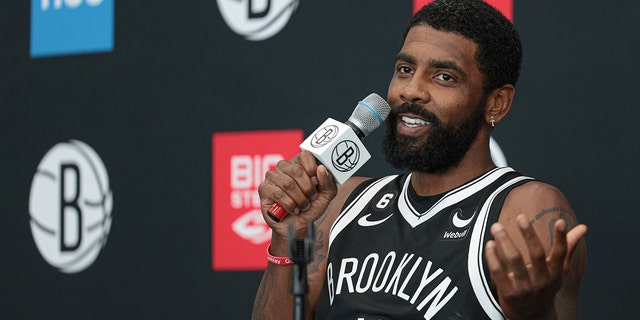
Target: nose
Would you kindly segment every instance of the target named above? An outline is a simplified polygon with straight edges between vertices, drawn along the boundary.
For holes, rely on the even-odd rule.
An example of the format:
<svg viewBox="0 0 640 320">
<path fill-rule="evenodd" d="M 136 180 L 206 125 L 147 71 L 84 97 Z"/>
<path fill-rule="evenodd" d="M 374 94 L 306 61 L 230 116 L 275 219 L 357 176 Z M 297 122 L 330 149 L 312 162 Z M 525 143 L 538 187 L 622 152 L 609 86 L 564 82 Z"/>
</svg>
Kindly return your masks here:
<svg viewBox="0 0 640 320">
<path fill-rule="evenodd" d="M 427 103 L 430 99 L 429 91 L 428 90 L 427 85 L 424 80 L 420 79 L 415 76 L 403 87 L 400 93 L 401 99 L 405 102 L 421 104 Z"/>
</svg>

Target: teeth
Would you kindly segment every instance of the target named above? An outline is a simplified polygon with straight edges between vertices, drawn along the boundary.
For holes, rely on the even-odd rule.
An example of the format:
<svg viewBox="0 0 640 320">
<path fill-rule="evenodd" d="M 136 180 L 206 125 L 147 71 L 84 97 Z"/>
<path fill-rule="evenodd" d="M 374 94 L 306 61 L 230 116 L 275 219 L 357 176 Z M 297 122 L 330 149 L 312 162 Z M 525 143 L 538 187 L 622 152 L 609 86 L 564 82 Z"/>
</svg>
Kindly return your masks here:
<svg viewBox="0 0 640 320">
<path fill-rule="evenodd" d="M 404 116 L 401 117 L 401 118 L 403 122 L 407 125 L 411 127 L 416 127 L 420 125 L 428 125 L 431 123 L 420 119 L 415 118 L 411 118 Z"/>
</svg>

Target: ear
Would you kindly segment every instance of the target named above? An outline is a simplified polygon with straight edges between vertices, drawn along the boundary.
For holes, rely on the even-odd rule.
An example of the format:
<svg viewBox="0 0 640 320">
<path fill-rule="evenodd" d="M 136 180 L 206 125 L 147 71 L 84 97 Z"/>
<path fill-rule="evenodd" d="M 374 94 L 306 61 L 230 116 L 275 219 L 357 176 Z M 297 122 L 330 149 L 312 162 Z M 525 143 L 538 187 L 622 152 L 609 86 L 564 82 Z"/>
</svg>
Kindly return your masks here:
<svg viewBox="0 0 640 320">
<path fill-rule="evenodd" d="M 512 84 L 507 84 L 494 90 L 490 93 L 487 99 L 487 103 L 485 107 L 485 120 L 487 124 L 491 125 L 492 121 L 497 124 L 499 122 L 505 117 L 510 110 L 515 92 L 515 88 Z"/>
</svg>

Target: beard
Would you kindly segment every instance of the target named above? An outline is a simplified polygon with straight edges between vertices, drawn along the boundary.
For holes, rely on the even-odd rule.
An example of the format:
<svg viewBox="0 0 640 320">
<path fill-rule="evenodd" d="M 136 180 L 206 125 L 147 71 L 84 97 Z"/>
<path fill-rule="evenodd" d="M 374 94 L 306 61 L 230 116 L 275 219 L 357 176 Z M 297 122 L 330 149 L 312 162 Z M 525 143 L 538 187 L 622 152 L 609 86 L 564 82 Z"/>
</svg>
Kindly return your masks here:
<svg viewBox="0 0 640 320">
<path fill-rule="evenodd" d="M 428 173 L 443 173 L 459 164 L 475 139 L 483 122 L 486 97 L 483 97 L 470 116 L 455 123 L 449 124 L 444 124 L 432 113 L 417 105 L 407 103 L 392 109 L 387 121 L 386 135 L 383 142 L 383 151 L 387 161 L 397 169 L 407 169 L 413 171 Z M 411 113 L 423 117 L 431 123 L 427 137 L 411 137 L 399 135 L 397 131 L 399 113 Z"/>
</svg>

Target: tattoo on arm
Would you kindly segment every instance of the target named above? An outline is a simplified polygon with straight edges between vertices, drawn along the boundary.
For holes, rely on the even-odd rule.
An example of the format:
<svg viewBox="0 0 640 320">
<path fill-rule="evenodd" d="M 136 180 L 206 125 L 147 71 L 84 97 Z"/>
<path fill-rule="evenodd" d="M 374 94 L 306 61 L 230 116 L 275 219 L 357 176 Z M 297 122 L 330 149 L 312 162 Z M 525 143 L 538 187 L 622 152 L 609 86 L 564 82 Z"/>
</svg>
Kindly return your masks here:
<svg viewBox="0 0 640 320">
<path fill-rule="evenodd" d="M 316 272 L 320 271 L 320 263 L 325 260 L 327 255 L 323 254 L 324 243 L 323 239 L 324 237 L 324 233 L 319 227 L 324 221 L 327 217 L 327 213 L 332 204 L 330 204 L 327 208 L 325 212 L 319 219 L 315 221 L 316 239 L 314 245 L 314 255 L 312 260 L 307 266 L 307 270 L 308 274 L 316 273 Z"/>
<path fill-rule="evenodd" d="M 554 242 L 554 233 L 553 229 L 556 221 L 563 218 L 567 224 L 567 230 L 571 229 L 575 226 L 575 222 L 571 218 L 573 215 L 572 211 L 566 208 L 560 207 L 553 207 L 551 208 L 543 209 L 530 220 L 530 224 L 532 225 L 545 216 L 549 214 L 555 214 L 558 216 L 548 221 L 548 226 L 550 238 L 550 245 L 553 246 Z"/>
<path fill-rule="evenodd" d="M 319 271 L 319 264 L 327 257 L 321 252 L 323 252 L 322 248 L 324 247 L 323 235 L 323 231 L 318 231 L 316 237 L 314 248 L 315 253 L 313 258 L 311 262 L 307 265 L 308 270 L 306 271 L 309 273 L 315 273 Z"/>
</svg>

